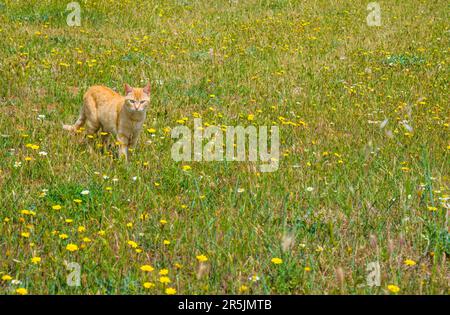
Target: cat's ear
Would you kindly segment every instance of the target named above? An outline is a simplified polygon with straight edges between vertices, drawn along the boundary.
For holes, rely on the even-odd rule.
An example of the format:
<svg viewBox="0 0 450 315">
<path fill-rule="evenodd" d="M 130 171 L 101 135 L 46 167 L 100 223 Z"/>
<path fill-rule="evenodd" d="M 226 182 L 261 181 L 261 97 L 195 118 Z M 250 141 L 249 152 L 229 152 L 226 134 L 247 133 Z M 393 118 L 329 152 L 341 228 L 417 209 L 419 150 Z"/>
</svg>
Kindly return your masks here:
<svg viewBox="0 0 450 315">
<path fill-rule="evenodd" d="M 150 89 L 151 91 L 150 84 L 149 82 L 143 89 L 143 92 L 148 95 L 150 95 Z"/>
<path fill-rule="evenodd" d="M 126 82 L 124 86 L 125 90 L 125 95 L 127 95 L 131 93 L 133 89 L 131 88 L 133 87 L 129 86 Z"/>
</svg>

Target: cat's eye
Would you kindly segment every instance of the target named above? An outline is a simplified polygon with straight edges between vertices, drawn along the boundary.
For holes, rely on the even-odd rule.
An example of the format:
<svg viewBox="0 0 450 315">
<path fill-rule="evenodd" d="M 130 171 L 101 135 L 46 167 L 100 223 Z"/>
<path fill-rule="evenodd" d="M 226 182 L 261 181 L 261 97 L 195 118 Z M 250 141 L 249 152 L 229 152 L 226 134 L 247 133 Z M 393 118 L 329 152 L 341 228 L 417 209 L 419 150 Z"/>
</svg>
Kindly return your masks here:
<svg viewBox="0 0 450 315">
<path fill-rule="evenodd" d="M 146 101 L 145 100 L 141 100 L 140 103 L 140 104 L 144 104 Z"/>
<path fill-rule="evenodd" d="M 130 103 L 133 104 L 135 103 L 135 100 L 129 100 Z"/>
</svg>

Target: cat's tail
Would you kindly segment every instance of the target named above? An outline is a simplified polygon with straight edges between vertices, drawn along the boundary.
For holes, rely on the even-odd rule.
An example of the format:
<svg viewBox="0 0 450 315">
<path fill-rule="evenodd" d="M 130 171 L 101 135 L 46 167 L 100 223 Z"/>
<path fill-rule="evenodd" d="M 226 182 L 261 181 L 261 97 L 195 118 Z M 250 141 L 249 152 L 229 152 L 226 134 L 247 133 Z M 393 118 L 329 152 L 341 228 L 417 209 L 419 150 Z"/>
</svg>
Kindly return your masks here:
<svg viewBox="0 0 450 315">
<path fill-rule="evenodd" d="M 64 130 L 72 131 L 76 131 L 77 130 L 82 126 L 84 125 L 86 118 L 84 111 L 84 109 L 82 109 L 78 118 L 74 125 L 68 125 L 64 124 L 63 127 Z"/>
</svg>

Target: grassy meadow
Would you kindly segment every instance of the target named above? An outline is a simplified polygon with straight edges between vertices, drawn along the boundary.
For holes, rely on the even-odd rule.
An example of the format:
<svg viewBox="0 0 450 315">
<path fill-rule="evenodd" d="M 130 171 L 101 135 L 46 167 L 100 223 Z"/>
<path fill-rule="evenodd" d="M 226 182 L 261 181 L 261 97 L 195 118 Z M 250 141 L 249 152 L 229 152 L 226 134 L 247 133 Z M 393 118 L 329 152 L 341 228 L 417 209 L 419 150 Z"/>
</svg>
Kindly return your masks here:
<svg viewBox="0 0 450 315">
<path fill-rule="evenodd" d="M 367 26 L 367 1 L 322 0 L 316 1 L 270 0 L 208 1 L 174 0 L 165 1 L 81 0 L 81 26 L 67 26 L 67 1 L 33 0 L 22 1 L 0 0 L 0 294 L 449 294 L 449 249 L 448 219 L 450 190 L 449 85 L 449 6 L 445 0 L 378 1 L 381 9 L 381 26 Z M 144 129 L 128 164 L 116 158 L 112 151 L 102 146 L 102 135 L 72 134 L 62 129 L 62 124 L 75 122 L 86 90 L 91 85 L 102 84 L 123 93 L 123 83 L 142 87 L 149 80 L 153 91 Z M 255 162 L 175 162 L 171 157 L 171 130 L 180 124 L 192 128 L 195 117 L 201 117 L 205 126 L 280 126 L 280 155 L 278 171 L 263 173 Z M 368 286 L 369 263 L 379 263 L 380 285 Z M 69 286 L 70 262 L 81 266 L 80 286 Z"/>
</svg>

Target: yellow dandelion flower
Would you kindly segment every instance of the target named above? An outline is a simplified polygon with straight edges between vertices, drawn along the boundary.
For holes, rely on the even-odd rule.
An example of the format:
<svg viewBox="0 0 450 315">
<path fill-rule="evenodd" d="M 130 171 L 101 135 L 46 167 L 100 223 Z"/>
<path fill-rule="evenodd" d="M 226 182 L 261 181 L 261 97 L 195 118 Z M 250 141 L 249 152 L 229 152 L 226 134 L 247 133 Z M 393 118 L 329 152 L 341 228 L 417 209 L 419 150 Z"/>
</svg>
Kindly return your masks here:
<svg viewBox="0 0 450 315">
<path fill-rule="evenodd" d="M 165 293 L 168 295 L 173 295 L 177 293 L 176 289 L 174 288 L 166 288 Z"/>
<path fill-rule="evenodd" d="M 100 236 L 103 236 L 107 233 L 103 230 L 100 230 L 97 234 Z"/>
<path fill-rule="evenodd" d="M 159 221 L 161 225 L 163 225 L 167 224 L 167 220 L 163 219 L 162 219 Z"/>
<path fill-rule="evenodd" d="M 79 249 L 77 245 L 75 244 L 70 243 L 70 245 L 69 243 L 66 247 L 66 251 L 67 250 L 71 252 L 77 251 Z"/>
<path fill-rule="evenodd" d="M 82 233 L 86 231 L 86 228 L 83 226 L 79 226 L 77 230 L 79 233 Z"/>
<path fill-rule="evenodd" d="M 12 277 L 11 276 L 6 274 L 7 275 L 3 275 L 1 279 L 3 280 L 1 281 L 8 281 L 12 280 Z"/>
<path fill-rule="evenodd" d="M 191 166 L 187 165 L 183 165 L 182 167 L 183 171 L 187 171 L 191 170 Z"/>
<path fill-rule="evenodd" d="M 167 284 L 171 282 L 170 278 L 166 276 L 163 276 L 159 278 L 159 281 L 164 284 Z"/>
<path fill-rule="evenodd" d="M 140 268 L 142 271 L 149 272 L 153 271 L 154 269 L 152 266 L 148 265 L 142 265 Z"/>
<path fill-rule="evenodd" d="M 171 242 L 168 240 L 164 240 L 163 243 L 165 245 L 170 245 Z"/>
<path fill-rule="evenodd" d="M 18 288 L 16 291 L 17 294 L 22 295 L 27 295 L 28 293 L 27 289 L 23 288 Z"/>
<path fill-rule="evenodd" d="M 39 257 L 33 257 L 32 256 L 31 261 L 33 264 L 37 264 L 41 262 L 41 258 Z"/>
<path fill-rule="evenodd" d="M 244 293 L 242 292 L 247 292 L 249 288 L 245 285 L 241 285 L 239 289 L 239 292 Z"/>
<path fill-rule="evenodd" d="M 416 262 L 410 259 L 406 259 L 404 262 L 404 264 L 408 266 L 412 266 L 416 265 Z"/>
<path fill-rule="evenodd" d="M 159 275 L 163 276 L 168 274 L 169 273 L 168 269 L 162 269 L 159 271 Z"/>
<path fill-rule="evenodd" d="M 208 260 L 207 256 L 203 255 L 200 255 L 196 256 L 196 259 L 200 262 L 206 262 Z"/>
<path fill-rule="evenodd" d="M 155 286 L 155 284 L 150 282 L 144 282 L 143 285 L 144 288 L 149 289 Z"/>
<path fill-rule="evenodd" d="M 310 272 L 311 270 L 312 269 L 308 266 L 304 267 L 304 269 L 305 272 Z"/>
<path fill-rule="evenodd" d="M 137 248 L 138 246 L 139 245 L 135 242 L 130 240 L 130 241 L 127 242 L 127 244 L 133 248 Z"/>
<path fill-rule="evenodd" d="M 27 238 L 31 235 L 30 234 L 29 232 L 22 232 L 21 235 L 22 237 Z"/>
<path fill-rule="evenodd" d="M 275 257 L 276 258 L 272 258 L 271 261 L 272 263 L 278 265 L 283 263 L 283 260 L 281 258 Z"/>
<path fill-rule="evenodd" d="M 59 238 L 62 239 L 67 239 L 68 237 L 68 235 L 66 234 L 59 234 Z"/>
<path fill-rule="evenodd" d="M 52 208 L 54 210 L 61 210 L 62 208 L 62 206 L 58 204 L 59 205 L 53 205 Z"/>
<path fill-rule="evenodd" d="M 400 289 L 398 286 L 391 284 L 387 286 L 388 290 L 393 293 L 397 293 L 401 290 Z"/>
</svg>

